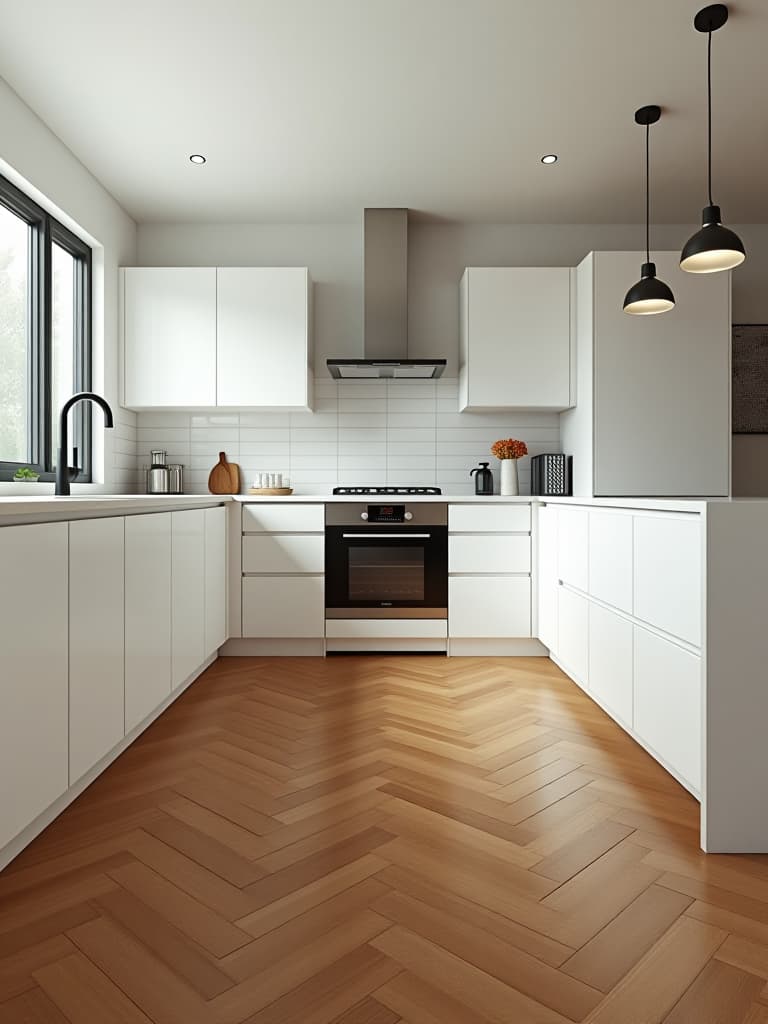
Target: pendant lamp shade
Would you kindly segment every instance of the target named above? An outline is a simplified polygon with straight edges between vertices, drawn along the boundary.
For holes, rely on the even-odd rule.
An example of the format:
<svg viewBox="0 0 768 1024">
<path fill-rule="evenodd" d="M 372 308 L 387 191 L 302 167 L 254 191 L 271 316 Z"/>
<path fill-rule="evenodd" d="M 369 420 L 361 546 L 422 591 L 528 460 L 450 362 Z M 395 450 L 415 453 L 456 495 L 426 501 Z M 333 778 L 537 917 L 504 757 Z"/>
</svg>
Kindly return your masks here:
<svg viewBox="0 0 768 1024">
<path fill-rule="evenodd" d="M 650 171 L 649 138 L 650 125 L 659 121 L 662 109 L 656 105 L 648 105 L 635 112 L 635 122 L 646 127 L 645 151 L 646 162 L 646 262 L 642 263 L 640 280 L 631 287 L 625 297 L 623 305 L 624 312 L 633 315 L 652 315 L 665 312 L 673 308 L 675 304 L 674 296 L 668 285 L 656 277 L 656 266 L 650 259 Z"/>
<path fill-rule="evenodd" d="M 680 268 L 686 272 L 704 274 L 733 269 L 741 264 L 746 258 L 745 248 L 737 234 L 722 225 L 720 207 L 713 203 L 712 194 L 712 114 L 711 55 L 712 33 L 724 25 L 728 17 L 728 7 L 724 4 L 713 4 L 700 10 L 695 17 L 694 26 L 697 31 L 707 34 L 707 104 L 708 121 L 707 144 L 708 166 L 708 193 L 709 203 L 704 209 L 702 215 L 702 227 L 687 241 L 681 253 Z"/>
</svg>

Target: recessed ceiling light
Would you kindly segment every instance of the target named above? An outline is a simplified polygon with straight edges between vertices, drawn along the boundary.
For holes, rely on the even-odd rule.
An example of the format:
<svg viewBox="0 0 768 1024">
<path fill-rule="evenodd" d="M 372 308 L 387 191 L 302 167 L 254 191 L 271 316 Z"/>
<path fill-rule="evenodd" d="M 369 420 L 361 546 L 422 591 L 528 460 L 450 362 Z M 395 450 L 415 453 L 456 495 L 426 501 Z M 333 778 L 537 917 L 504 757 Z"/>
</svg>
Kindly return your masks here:
<svg viewBox="0 0 768 1024">
<path fill-rule="evenodd" d="M 190 162 L 196 164 L 201 165 L 206 163 L 206 159 L 203 155 L 199 154 L 192 154 L 189 158 Z"/>
<path fill-rule="evenodd" d="M 553 164 L 557 162 L 558 158 L 557 154 L 547 154 L 541 157 L 541 162 L 544 164 Z"/>
</svg>

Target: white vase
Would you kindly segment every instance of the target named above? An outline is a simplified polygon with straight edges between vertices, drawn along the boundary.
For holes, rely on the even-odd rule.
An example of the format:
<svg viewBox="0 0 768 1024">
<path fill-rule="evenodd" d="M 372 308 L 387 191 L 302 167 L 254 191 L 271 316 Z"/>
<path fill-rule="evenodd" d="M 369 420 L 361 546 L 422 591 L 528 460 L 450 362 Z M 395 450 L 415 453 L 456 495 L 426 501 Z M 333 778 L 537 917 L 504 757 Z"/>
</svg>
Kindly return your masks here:
<svg viewBox="0 0 768 1024">
<path fill-rule="evenodd" d="M 501 466 L 501 476 L 500 491 L 501 495 L 510 496 L 515 496 L 519 494 L 517 459 L 504 459 L 500 460 Z"/>
</svg>

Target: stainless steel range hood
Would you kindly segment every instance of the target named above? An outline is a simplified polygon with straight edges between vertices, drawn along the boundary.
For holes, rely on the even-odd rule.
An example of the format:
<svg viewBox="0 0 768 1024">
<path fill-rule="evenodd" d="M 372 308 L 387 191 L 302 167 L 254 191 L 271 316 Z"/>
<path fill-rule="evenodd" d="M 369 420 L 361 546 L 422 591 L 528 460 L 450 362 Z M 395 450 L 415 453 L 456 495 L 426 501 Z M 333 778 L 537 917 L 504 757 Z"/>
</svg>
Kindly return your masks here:
<svg viewBox="0 0 768 1024">
<path fill-rule="evenodd" d="M 328 359 L 326 364 L 333 378 L 365 380 L 375 378 L 434 379 L 443 375 L 446 359 L 408 359 L 408 316 L 407 301 L 408 279 L 408 210 L 399 208 L 364 209 L 364 265 L 363 282 L 364 304 L 364 359 Z"/>
</svg>

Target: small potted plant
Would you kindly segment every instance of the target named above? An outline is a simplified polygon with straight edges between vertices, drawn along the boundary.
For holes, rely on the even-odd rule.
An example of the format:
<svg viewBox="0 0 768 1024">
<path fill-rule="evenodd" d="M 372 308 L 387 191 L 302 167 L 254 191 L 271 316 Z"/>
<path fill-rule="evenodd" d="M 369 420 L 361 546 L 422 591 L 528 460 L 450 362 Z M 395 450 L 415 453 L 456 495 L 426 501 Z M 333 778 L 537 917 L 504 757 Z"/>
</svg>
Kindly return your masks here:
<svg viewBox="0 0 768 1024">
<path fill-rule="evenodd" d="M 39 474 L 28 467 L 21 467 L 16 472 L 12 478 L 14 482 L 29 483 L 35 483 L 39 481 Z"/>
<path fill-rule="evenodd" d="M 491 453 L 501 461 L 501 474 L 500 493 L 507 496 L 518 495 L 519 491 L 519 486 L 517 466 L 517 460 L 528 454 L 528 449 L 525 442 L 511 438 L 496 441 L 491 448 Z"/>
</svg>

